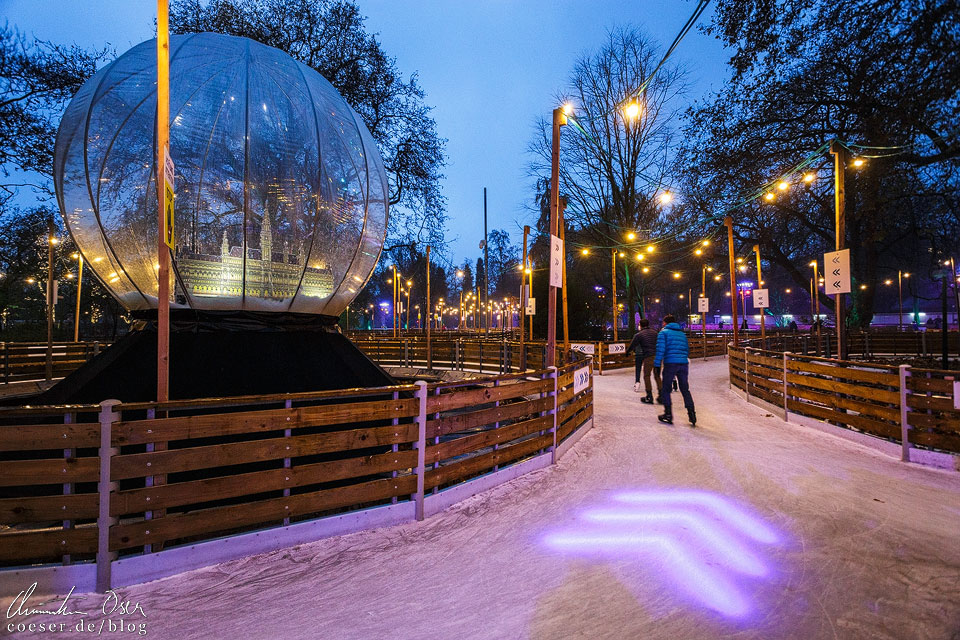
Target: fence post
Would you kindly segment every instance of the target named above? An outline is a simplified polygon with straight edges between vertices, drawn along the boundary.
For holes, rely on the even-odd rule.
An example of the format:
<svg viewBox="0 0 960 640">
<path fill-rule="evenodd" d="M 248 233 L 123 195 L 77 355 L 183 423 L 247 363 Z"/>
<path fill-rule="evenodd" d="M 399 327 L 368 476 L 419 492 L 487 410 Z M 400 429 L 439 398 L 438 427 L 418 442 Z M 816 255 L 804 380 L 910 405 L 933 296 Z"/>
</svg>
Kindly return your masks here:
<svg viewBox="0 0 960 640">
<path fill-rule="evenodd" d="M 286 456 L 283 460 L 283 466 L 286 470 L 285 481 L 290 482 L 289 468 L 291 468 L 291 458 Z M 292 429 L 287 427 L 284 431 L 284 438 L 288 438 L 292 437 Z M 284 404 L 284 408 L 288 410 L 292 409 L 292 400 L 287 399 Z M 283 497 L 290 497 L 290 490 L 289 486 L 283 489 Z M 286 516 L 283 520 L 283 525 L 287 527 L 290 523 L 290 518 Z M 285 449 L 289 451 L 291 445 L 287 444 Z M 291 416 L 287 416 L 287 420 L 290 420 Z"/>
<path fill-rule="evenodd" d="M 750 394 L 749 389 L 749 368 L 748 370 L 749 347 L 744 347 L 744 388 L 747 400 L 749 401 Z"/>
<path fill-rule="evenodd" d="M 403 366 L 408 367 L 410 366 L 409 353 L 409 340 L 404 338 L 403 343 Z"/>
<path fill-rule="evenodd" d="M 94 357 L 98 356 L 100 352 L 100 342 L 95 340 L 93 349 Z"/>
<path fill-rule="evenodd" d="M 788 400 L 787 389 L 788 385 L 787 380 L 787 367 L 789 352 L 783 352 L 783 399 L 784 421 L 788 423 Z"/>
<path fill-rule="evenodd" d="M 907 386 L 907 378 L 911 376 L 910 365 L 899 365 L 899 372 L 900 417 L 901 427 L 902 453 L 902 461 L 906 462 L 910 462 L 910 448 L 908 432 L 909 432 L 908 416 L 909 408 L 907 404 L 908 393 Z"/>
<path fill-rule="evenodd" d="M 99 415 L 100 429 L 98 501 L 98 515 L 97 519 L 98 539 L 96 558 L 96 590 L 101 593 L 111 589 L 111 564 L 117 554 L 109 551 L 110 530 L 117 522 L 117 518 L 110 516 L 110 494 L 117 486 L 110 481 L 111 460 L 118 450 L 111 447 L 112 443 L 112 424 L 118 420 L 118 414 L 114 412 L 114 407 L 120 404 L 120 400 L 106 400 L 100 404 L 101 410 Z"/>
<path fill-rule="evenodd" d="M 864 339 L 865 343 L 864 348 L 865 353 L 865 357 L 871 357 L 872 355 L 870 348 L 870 337 L 868 332 L 863 332 Z"/>
<path fill-rule="evenodd" d="M 553 445 L 551 451 L 551 464 L 556 464 L 557 460 L 558 430 L 558 368 L 552 365 L 549 376 L 553 381 L 553 389 L 552 393 L 553 399 L 553 408 L 551 412 L 553 417 L 553 425 L 551 430 L 553 435 Z"/>
<path fill-rule="evenodd" d="M 927 357 L 927 348 L 926 331 L 921 331 L 920 333 L 921 339 L 921 343 L 922 357 Z"/>
<path fill-rule="evenodd" d="M 75 456 L 75 449 L 70 448 L 62 450 L 65 460 L 65 464 L 69 463 L 69 460 Z M 63 483 L 63 491 L 64 495 L 70 495 L 74 493 L 75 488 L 73 483 Z M 72 424 L 76 422 L 76 414 L 67 412 L 64 416 L 64 424 Z M 74 520 L 64 520 L 62 523 L 63 529 L 74 529 Z M 71 555 L 65 554 L 62 558 L 63 565 L 68 565 L 72 563 Z M 66 428 L 64 431 L 64 437 L 66 437 Z"/>
<path fill-rule="evenodd" d="M 416 396 L 418 400 L 419 408 L 417 420 L 418 430 L 418 440 L 416 445 L 417 453 L 417 487 L 415 497 L 415 519 L 419 521 L 424 519 L 425 460 L 426 434 L 427 382 L 419 380 L 415 382 L 417 387 Z"/>
<path fill-rule="evenodd" d="M 10 372 L 9 363 L 9 355 L 7 342 L 3 342 L 3 350 L 4 372 L 4 383 L 9 385 L 9 376 Z"/>
<path fill-rule="evenodd" d="M 462 371 L 463 367 L 461 357 L 461 346 L 462 338 L 457 338 L 455 341 L 455 358 L 454 369 Z"/>
</svg>

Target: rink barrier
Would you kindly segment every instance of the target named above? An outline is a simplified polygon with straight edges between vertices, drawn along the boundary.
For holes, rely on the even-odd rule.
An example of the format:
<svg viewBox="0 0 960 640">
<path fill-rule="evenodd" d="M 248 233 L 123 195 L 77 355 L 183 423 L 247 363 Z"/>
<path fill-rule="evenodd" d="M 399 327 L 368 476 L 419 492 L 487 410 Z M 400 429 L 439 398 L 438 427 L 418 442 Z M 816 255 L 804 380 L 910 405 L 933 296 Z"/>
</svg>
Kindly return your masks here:
<svg viewBox="0 0 960 640">
<path fill-rule="evenodd" d="M 727 350 L 730 385 L 743 391 L 747 399 L 756 398 L 780 408 L 783 419 L 788 422 L 792 413 L 885 439 L 900 445 L 902 460 L 911 461 L 911 450 L 921 449 L 960 453 L 960 376 L 957 372 L 833 359 L 760 349 L 749 346 L 731 347 Z"/>
<path fill-rule="evenodd" d="M 99 591 L 159 578 L 223 561 L 345 533 L 424 518 L 483 490 L 553 463 L 593 424 L 592 360 L 582 359 L 565 365 L 454 382 L 404 384 L 375 388 L 147 403 L 122 403 L 108 399 L 99 405 L 0 409 L 0 522 L 12 526 L 0 534 L 0 593 L 13 595 L 38 581 L 38 592 Z"/>
<path fill-rule="evenodd" d="M 0 342 L 0 378 L 4 385 L 20 382 L 45 379 L 46 375 L 47 342 Z M 110 342 L 92 341 L 90 342 L 53 342 L 51 348 L 52 378 L 62 378 L 99 354 L 101 350 L 109 346 Z"/>
</svg>

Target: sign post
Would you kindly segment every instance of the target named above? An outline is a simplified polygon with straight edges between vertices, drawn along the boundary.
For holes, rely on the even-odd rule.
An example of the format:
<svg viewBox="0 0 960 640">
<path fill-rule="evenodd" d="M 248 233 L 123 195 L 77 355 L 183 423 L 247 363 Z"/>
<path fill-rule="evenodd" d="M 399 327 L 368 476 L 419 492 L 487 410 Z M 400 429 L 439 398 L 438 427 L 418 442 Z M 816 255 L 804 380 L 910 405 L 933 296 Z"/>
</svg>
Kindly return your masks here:
<svg viewBox="0 0 960 640">
<path fill-rule="evenodd" d="M 169 53 L 168 0 L 158 0 L 157 9 L 157 119 L 156 176 L 158 199 L 158 244 L 157 275 L 158 279 L 157 302 L 158 308 L 157 361 L 157 401 L 162 402 L 169 400 L 169 318 L 170 296 L 170 251 L 173 246 L 173 166 L 169 154 Z"/>
</svg>

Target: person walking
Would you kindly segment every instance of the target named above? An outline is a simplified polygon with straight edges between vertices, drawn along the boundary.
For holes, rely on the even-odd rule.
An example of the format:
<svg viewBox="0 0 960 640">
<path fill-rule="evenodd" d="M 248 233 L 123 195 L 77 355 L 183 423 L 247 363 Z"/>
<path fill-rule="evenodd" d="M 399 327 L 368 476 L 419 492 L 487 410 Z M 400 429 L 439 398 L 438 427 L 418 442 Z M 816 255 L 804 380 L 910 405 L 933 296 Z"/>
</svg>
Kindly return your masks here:
<svg viewBox="0 0 960 640">
<path fill-rule="evenodd" d="M 634 391 L 638 393 L 640 389 L 641 371 L 642 373 L 646 395 L 640 401 L 646 404 L 653 404 L 654 400 L 652 395 L 651 376 L 653 372 L 657 341 L 658 331 L 650 326 L 649 320 L 645 318 L 640 320 L 640 330 L 633 337 L 625 353 L 635 352 L 635 380 Z M 654 377 L 656 385 L 658 399 L 661 394 L 661 379 L 658 371 Z"/>
<path fill-rule="evenodd" d="M 664 406 L 664 414 L 658 416 L 658 421 L 669 424 L 673 423 L 671 396 L 672 381 L 676 378 L 691 425 L 696 426 L 696 415 L 693 399 L 688 386 L 689 360 L 689 347 L 687 337 L 673 315 L 668 315 L 663 318 L 664 328 L 658 333 L 654 365 L 655 375 L 661 373 L 661 401 Z"/>
</svg>

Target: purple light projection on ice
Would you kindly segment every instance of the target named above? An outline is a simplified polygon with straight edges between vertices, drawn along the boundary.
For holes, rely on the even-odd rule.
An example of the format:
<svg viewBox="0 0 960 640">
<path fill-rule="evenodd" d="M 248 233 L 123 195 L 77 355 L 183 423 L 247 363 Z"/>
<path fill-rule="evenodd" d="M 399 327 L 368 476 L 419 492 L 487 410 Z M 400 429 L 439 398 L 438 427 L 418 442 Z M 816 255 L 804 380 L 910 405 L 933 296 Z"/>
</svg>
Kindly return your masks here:
<svg viewBox="0 0 960 640">
<path fill-rule="evenodd" d="M 612 555 L 619 559 L 631 553 L 666 561 L 667 579 L 699 603 L 725 616 L 741 618 L 750 613 L 751 604 L 739 589 L 735 579 L 736 574 L 757 578 L 769 575 L 769 570 L 754 546 L 778 543 L 780 536 L 775 530 L 728 499 L 709 492 L 690 490 L 625 491 L 613 496 L 616 505 L 591 509 L 580 514 L 583 525 L 570 530 L 549 533 L 543 540 L 545 545 L 555 550 L 586 555 Z"/>
<path fill-rule="evenodd" d="M 729 500 L 710 492 L 693 490 L 657 490 L 659 491 L 624 492 L 614 496 L 614 500 L 625 503 L 645 505 L 660 505 L 694 507 L 712 512 L 714 516 L 757 541 L 772 544 L 780 541 L 777 532 L 760 520 L 734 504 Z"/>
<path fill-rule="evenodd" d="M 758 556 L 736 539 L 718 530 L 716 525 L 696 514 L 673 509 L 665 509 L 654 511 L 595 510 L 584 513 L 584 519 L 594 522 L 615 523 L 636 523 L 643 527 L 663 531 L 667 534 L 678 528 L 686 529 L 698 544 L 716 552 L 723 563 L 736 571 L 754 576 L 762 576 L 767 573 L 767 569 Z"/>
</svg>

